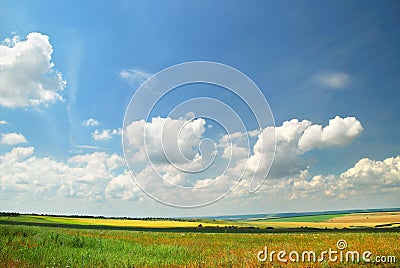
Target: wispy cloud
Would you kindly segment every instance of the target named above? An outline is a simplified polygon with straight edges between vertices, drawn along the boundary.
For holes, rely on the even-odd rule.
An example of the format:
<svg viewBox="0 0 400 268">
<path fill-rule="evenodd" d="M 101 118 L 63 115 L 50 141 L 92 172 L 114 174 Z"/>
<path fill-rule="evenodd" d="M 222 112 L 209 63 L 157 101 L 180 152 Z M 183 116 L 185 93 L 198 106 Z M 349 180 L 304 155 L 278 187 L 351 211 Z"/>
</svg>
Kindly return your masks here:
<svg viewBox="0 0 400 268">
<path fill-rule="evenodd" d="M 95 146 L 89 145 L 75 145 L 76 148 L 85 149 L 101 150 L 106 150 L 107 148 Z"/>
<path fill-rule="evenodd" d="M 334 73 L 328 73 L 318 74 L 314 76 L 314 79 L 322 85 L 327 87 L 332 88 L 338 89 L 346 87 L 350 82 L 351 78 L 350 75 L 343 73 L 338 72 Z"/>
<path fill-rule="evenodd" d="M 120 71 L 119 76 L 126 81 L 129 85 L 134 86 L 140 85 L 141 84 L 150 77 L 153 75 L 151 74 L 139 69 L 124 69 Z"/>
<path fill-rule="evenodd" d="M 7 125 L 8 123 L 8 122 L 4 120 L 0 120 L 0 125 Z"/>
</svg>

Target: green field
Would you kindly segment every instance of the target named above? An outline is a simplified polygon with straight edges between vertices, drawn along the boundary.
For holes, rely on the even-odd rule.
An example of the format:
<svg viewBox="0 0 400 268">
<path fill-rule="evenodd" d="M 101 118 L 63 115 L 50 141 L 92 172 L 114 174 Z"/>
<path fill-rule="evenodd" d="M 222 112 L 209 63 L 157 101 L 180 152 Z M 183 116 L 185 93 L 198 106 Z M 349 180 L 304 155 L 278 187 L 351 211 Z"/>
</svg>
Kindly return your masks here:
<svg viewBox="0 0 400 268">
<path fill-rule="evenodd" d="M 315 250 L 318 255 L 323 250 L 336 247 L 336 241 L 343 238 L 348 242 L 349 249 L 361 251 L 370 250 L 376 255 L 393 256 L 400 260 L 400 233 L 396 232 L 372 233 L 317 233 L 239 234 L 221 233 L 217 234 L 189 232 L 181 233 L 102 230 L 87 230 L 64 228 L 27 226 L 0 225 L 0 267 L 7 267 L 271 267 L 272 263 L 260 263 L 255 255 L 266 246 L 276 250 Z M 293 263 L 290 267 L 335 267 L 342 267 L 340 263 L 325 263 Z M 351 267 L 358 267 L 358 264 L 346 264 Z M 281 263 L 275 263 L 276 267 Z"/>
</svg>

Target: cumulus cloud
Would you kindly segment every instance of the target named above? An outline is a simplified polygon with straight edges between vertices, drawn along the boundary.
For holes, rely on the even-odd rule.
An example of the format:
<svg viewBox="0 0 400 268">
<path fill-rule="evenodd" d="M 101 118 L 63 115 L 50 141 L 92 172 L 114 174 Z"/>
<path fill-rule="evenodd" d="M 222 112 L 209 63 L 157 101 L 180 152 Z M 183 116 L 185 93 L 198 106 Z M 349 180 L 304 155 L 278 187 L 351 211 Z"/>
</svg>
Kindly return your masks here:
<svg viewBox="0 0 400 268">
<path fill-rule="evenodd" d="M 0 125 L 7 125 L 8 123 L 8 122 L 4 120 L 0 120 Z"/>
<path fill-rule="evenodd" d="M 320 74 L 315 76 L 315 80 L 324 86 L 331 88 L 339 89 L 345 87 L 349 84 L 350 80 L 350 75 L 343 73 L 323 73 L 325 74 Z"/>
<path fill-rule="evenodd" d="M 340 202 L 359 201 L 361 205 L 365 196 L 388 200 L 393 203 L 400 189 L 400 156 L 388 158 L 380 161 L 365 158 L 360 160 L 352 167 L 338 175 L 334 174 L 309 176 L 309 167 L 299 160 L 305 152 L 298 142 L 305 135 L 306 131 L 316 125 L 309 121 L 293 119 L 285 122 L 276 128 L 277 152 L 277 164 L 280 169 L 272 172 L 276 177 L 264 184 L 256 195 L 247 195 L 250 175 L 246 174 L 230 195 L 237 202 L 252 200 L 253 204 L 263 204 L 277 200 L 291 202 L 296 202 L 300 200 L 317 203 L 323 200 L 335 200 Z M 33 147 L 18 147 L 0 156 L 0 190 L 16 191 L 19 196 L 41 200 L 60 197 L 81 199 L 96 202 L 102 200 L 142 200 L 143 195 L 124 168 L 124 159 L 116 154 L 108 154 L 104 152 L 76 155 L 65 161 L 58 161 L 48 157 L 35 157 Z M 233 133 L 231 138 L 238 153 L 231 166 L 223 176 L 218 173 L 211 173 L 192 181 L 194 188 L 191 192 L 173 196 L 171 200 L 197 200 L 200 188 L 209 186 L 210 192 L 206 193 L 212 198 L 224 193 L 222 189 L 233 185 L 234 178 L 246 167 L 247 153 L 242 151 L 246 143 L 243 133 Z M 188 145 L 186 155 L 196 155 L 195 146 L 202 136 L 206 123 L 199 120 L 189 127 L 181 138 L 182 148 Z M 160 196 L 168 196 L 170 192 L 160 184 L 154 184 L 152 178 L 158 175 L 152 166 L 143 166 L 143 169 L 134 174 L 136 178 L 150 184 L 144 186 Z M 180 173 L 170 164 L 161 161 L 156 164 L 159 173 L 165 177 L 165 183 L 186 184 L 190 175 Z M 352 124 L 344 123 L 346 118 L 339 118 L 340 123 L 330 123 L 325 127 L 321 127 L 323 133 L 328 126 L 340 126 L 335 131 L 327 129 L 329 135 L 342 137 L 356 123 L 353 119 L 349 120 Z M 154 155 L 160 138 L 160 128 L 158 124 L 173 119 L 159 119 L 146 124 L 151 124 L 147 134 L 153 143 Z M 268 140 L 268 128 L 252 135 L 257 139 L 251 151 L 251 157 L 262 157 L 262 140 Z M 138 130 L 137 125 L 131 124 L 129 140 L 132 146 L 142 141 L 135 131 L 144 129 L 142 125 Z M 223 160 L 226 147 L 227 137 L 222 137 L 217 143 Z M 170 127 L 181 129 L 192 121 L 172 122 Z M 343 145 L 341 137 L 330 144 L 322 144 L 326 146 Z M 143 120 L 135 123 L 145 125 Z M 175 128 L 168 133 L 176 133 Z M 320 146 L 310 146 L 310 150 Z M 251 166 L 248 171 L 253 172 Z M 192 139 L 197 141 L 191 144 Z M 320 141 L 318 134 L 316 140 Z"/>
<path fill-rule="evenodd" d="M 72 167 L 85 167 L 85 173 L 79 177 L 79 181 L 92 182 L 97 181 L 101 179 L 109 179 L 109 172 L 114 170 L 124 165 L 124 162 L 122 158 L 115 154 L 111 155 L 111 156 L 103 152 L 94 152 L 94 153 L 82 155 L 78 155 L 71 157 L 68 161 Z"/>
<path fill-rule="evenodd" d="M 152 118 L 152 122 L 146 122 L 143 120 L 133 122 L 127 126 L 125 136 L 129 145 L 131 150 L 135 151 L 134 156 L 135 161 L 145 161 L 148 155 L 152 162 L 157 163 L 168 163 L 170 162 L 183 164 L 190 162 L 195 159 L 199 159 L 198 147 L 205 131 L 205 119 L 199 118 L 194 120 L 163 118 Z"/>
<path fill-rule="evenodd" d="M 301 189 L 302 185 L 299 181 L 294 184 L 294 178 L 305 177 L 313 162 L 302 156 L 307 152 L 314 149 L 335 146 L 343 146 L 353 141 L 363 130 L 360 122 L 355 117 L 336 117 L 330 120 L 327 126 L 312 123 L 311 121 L 294 119 L 283 122 L 281 126 L 242 133 L 238 132 L 223 136 L 216 141 L 217 155 L 215 159 L 215 164 L 207 168 L 207 172 L 196 173 L 193 177 L 190 171 L 206 166 L 205 156 L 199 153 L 199 145 L 204 138 L 206 127 L 206 121 L 200 118 L 193 120 L 183 118 L 177 119 L 156 117 L 149 122 L 143 120 L 135 121 L 128 125 L 125 130 L 125 151 L 128 163 L 137 168 L 135 176 L 146 190 L 163 197 L 167 201 L 176 200 L 180 205 L 184 199 L 187 205 L 191 202 L 195 203 L 196 195 L 208 195 L 204 199 L 211 200 L 223 194 L 242 178 L 238 185 L 241 190 L 252 190 L 253 179 L 265 178 L 272 163 L 276 140 L 276 148 L 275 159 L 268 177 L 278 180 L 283 179 L 289 188 L 291 182 L 294 188 Z M 172 188 L 170 184 L 193 188 L 192 193 L 181 191 L 173 196 L 168 195 Z M 320 129 L 319 135 L 315 134 L 315 129 Z M 316 177 L 314 184 L 322 181 Z M 305 188 L 307 180 L 302 183 Z M 204 187 L 207 191 L 200 193 Z"/>
<path fill-rule="evenodd" d="M 276 149 L 275 158 L 269 176 L 271 178 L 279 178 L 287 176 L 292 176 L 300 172 L 308 169 L 311 164 L 302 157 L 306 152 L 315 149 L 336 146 L 343 146 L 349 144 L 362 133 L 363 128 L 360 122 L 354 117 L 350 117 L 342 118 L 337 116 L 329 121 L 328 125 L 324 127 L 318 124 L 314 124 L 308 120 L 302 120 L 294 119 L 283 122 L 281 126 L 275 127 L 275 133 Z M 268 162 L 272 155 L 271 150 L 273 147 L 271 144 L 271 129 L 265 128 L 259 135 L 258 139 L 253 148 L 253 152 L 249 159 L 249 170 L 253 172 L 262 172 L 269 167 Z M 259 165 L 260 159 L 263 164 Z"/>
<path fill-rule="evenodd" d="M 19 133 L 8 133 L 6 134 L 1 134 L 0 144 L 13 145 L 17 144 L 28 143 L 27 139 L 21 134 Z"/>
<path fill-rule="evenodd" d="M 34 151 L 34 147 L 16 147 L 18 148 L 14 148 L 9 152 L 4 155 L 0 156 L 1 164 L 6 164 L 9 166 L 14 163 L 19 162 L 24 160 L 28 157 L 32 155 Z"/>
<path fill-rule="evenodd" d="M 351 168 L 340 175 L 339 182 L 334 190 L 346 191 L 351 192 L 355 191 L 359 194 L 372 193 L 370 194 L 379 193 L 387 193 L 389 192 L 398 193 L 400 189 L 400 156 L 388 158 L 382 161 L 376 161 L 366 158 L 364 158 L 359 161 Z"/>
<path fill-rule="evenodd" d="M 236 207 L 246 208 L 246 206 L 266 206 L 271 209 L 276 209 L 280 210 L 284 209 L 301 210 L 318 209 L 325 210 L 329 209 L 348 208 L 394 207 L 397 206 L 400 200 L 398 194 L 400 187 L 400 156 L 388 158 L 382 161 L 373 160 L 367 158 L 359 160 L 354 166 L 337 175 L 335 174 L 324 174 L 310 175 L 309 170 L 304 170 L 294 175 L 279 179 L 271 180 L 267 180 L 255 195 L 247 195 L 248 182 L 245 180 L 241 181 L 229 196 L 226 204 Z"/>
<path fill-rule="evenodd" d="M 94 140 L 108 140 L 112 138 L 111 131 L 109 129 L 106 129 L 101 131 L 97 130 L 96 129 L 93 133 L 92 131 L 92 136 Z"/>
<path fill-rule="evenodd" d="M 205 194 L 214 199 L 227 191 L 241 178 L 239 185 L 248 187 L 254 184 L 252 179 L 265 178 L 273 160 L 276 139 L 276 153 L 269 177 L 276 179 L 296 177 L 307 172 L 312 164 L 309 160 L 303 157 L 306 152 L 318 148 L 347 145 L 363 131 L 360 122 L 352 117 L 343 118 L 337 117 L 329 121 L 328 125 L 323 127 L 308 120 L 293 119 L 285 122 L 274 129 L 270 127 L 260 130 L 243 133 L 238 132 L 222 136 L 215 144 L 216 151 L 215 165 L 206 166 L 207 161 L 206 154 L 200 154 L 199 145 L 203 141 L 206 128 L 206 120 L 199 118 L 192 120 L 182 118 L 178 119 L 156 117 L 149 122 L 142 120 L 131 122 L 126 128 L 124 133 L 125 151 L 128 163 L 135 168 L 135 176 L 144 188 L 148 191 L 152 191 L 160 196 L 167 197 L 176 200 L 194 200 L 194 197 L 182 192 L 179 196 L 167 196 L 172 184 L 187 187 L 193 187 L 193 192 L 199 193 L 201 188 L 210 186 Z M 320 128 L 322 132 L 320 136 L 307 134 L 316 127 Z M 207 172 L 196 173 L 193 177 L 192 170 L 199 170 L 207 166 Z M 309 143 L 300 142 L 302 138 Z M 254 141 L 249 143 L 249 139 Z"/>
<path fill-rule="evenodd" d="M 82 125 L 85 126 L 96 126 L 100 125 L 99 121 L 95 119 L 91 118 L 88 119 L 82 122 Z"/>
<path fill-rule="evenodd" d="M 120 128 L 118 129 L 106 129 L 99 131 L 101 130 L 95 130 L 93 133 L 92 131 L 92 136 L 94 140 L 110 140 L 113 136 L 117 135 L 121 135 L 121 130 Z"/>
<path fill-rule="evenodd" d="M 127 161 L 135 164 L 134 176 L 144 188 L 157 196 L 186 205 L 195 204 L 201 199 L 209 201 L 219 197 L 236 184 L 238 179 L 242 177 L 231 196 L 240 199 L 248 190 L 254 176 L 262 174 L 267 169 L 274 146 L 271 127 L 247 133 L 236 132 L 218 138 L 214 147 L 210 145 L 206 151 L 204 145 L 207 127 L 206 121 L 200 117 L 192 120 L 181 118 L 177 119 L 156 117 L 149 122 L 142 120 L 131 122 L 124 131 L 125 137 Z M 324 127 L 307 120 L 292 119 L 275 128 L 276 156 L 271 172 L 273 185 L 263 186 L 260 190 L 263 196 L 269 198 L 273 196 L 293 200 L 314 196 L 314 201 L 321 197 L 340 198 L 339 193 L 346 193 L 360 184 L 362 174 L 374 174 L 374 178 L 378 180 L 385 178 L 387 186 L 396 187 L 396 179 L 399 175 L 393 172 L 393 167 L 398 167 L 398 163 L 385 160 L 384 164 L 374 161 L 361 161 L 354 166 L 355 170 L 351 169 L 340 175 L 318 175 L 310 178 L 308 173 L 311 165 L 303 156 L 309 150 L 331 146 L 343 146 L 354 140 L 363 131 L 359 121 L 353 117 L 341 118 L 336 116 Z M 95 201 L 107 199 L 140 200 L 140 194 L 138 188 L 132 184 L 129 173 L 124 169 L 124 160 L 116 154 L 111 155 L 104 152 L 76 155 L 63 162 L 44 157 L 35 157 L 33 147 L 18 147 L 0 157 L 0 188 L 31 193 L 39 198 L 39 194 L 53 194 L 70 198 L 88 199 Z M 119 134 L 121 129 L 97 131 L 97 135 L 107 137 Z M 207 167 L 209 153 L 218 155 L 205 172 L 187 172 Z M 171 184 L 192 188 L 171 195 Z M 226 169 L 221 168 L 224 164 L 228 164 Z M 147 163 L 147 156 L 153 161 Z M 377 185 L 383 185 L 381 180 Z M 390 175 L 383 175 L 383 171 Z"/>
<path fill-rule="evenodd" d="M 360 160 L 351 168 L 337 176 L 333 175 L 317 175 L 310 178 L 290 178 L 286 186 L 290 191 L 290 199 L 305 198 L 330 198 L 338 200 L 346 200 L 369 197 L 373 195 L 396 195 L 400 189 L 400 156 L 385 159 L 382 161 L 377 161 L 366 158 Z"/>
<path fill-rule="evenodd" d="M 0 105 L 6 107 L 12 108 L 17 107 L 36 107 L 42 104 L 46 105 L 62 100 L 61 92 L 63 91 L 66 85 L 66 81 L 62 79 L 62 74 L 54 68 L 54 64 L 51 60 L 53 49 L 48 36 L 35 32 L 27 35 L 26 40 L 22 40 L 17 36 L 5 39 L 0 45 Z"/>
<path fill-rule="evenodd" d="M 0 189 L 10 191 L 16 191 L 21 195 L 25 194 L 25 198 L 33 198 L 43 200 L 50 198 L 76 198 L 87 199 L 93 201 L 103 200 L 107 195 L 107 189 L 113 189 L 121 180 L 121 175 L 126 176 L 126 171 L 120 170 L 124 165 L 124 160 L 116 154 L 109 155 L 103 152 L 96 152 L 91 154 L 79 155 L 72 157 L 65 162 L 54 160 L 48 157 L 35 157 L 33 147 L 18 147 L 5 154 L 0 156 Z M 126 187 L 125 191 L 137 193 L 139 191 L 133 189 L 135 185 L 126 181 L 124 185 Z"/>
<path fill-rule="evenodd" d="M 296 174 L 307 168 L 307 164 L 300 158 L 301 154 L 298 149 L 298 141 L 305 129 L 307 129 L 312 123 L 307 120 L 300 121 L 297 119 L 291 119 L 293 120 L 283 122 L 281 126 L 275 127 L 275 136 L 276 148 L 274 161 L 269 176 L 273 178 L 278 178 Z M 267 161 L 270 161 L 272 154 L 271 149 L 275 148 L 270 144 L 274 141 L 271 138 L 271 128 L 266 128 L 261 132 L 253 149 L 253 154 L 249 159 L 249 167 L 251 171 L 256 173 L 260 171 L 265 171 L 269 166 Z M 263 160 L 258 164 L 259 159 Z"/>
<path fill-rule="evenodd" d="M 141 84 L 146 80 L 151 77 L 152 74 L 151 74 L 139 69 L 124 69 L 120 71 L 119 76 L 126 81 L 129 85 L 134 86 L 140 85 Z"/>
<path fill-rule="evenodd" d="M 363 128 L 361 124 L 355 117 L 351 117 L 341 118 L 337 116 L 333 119 L 329 120 L 329 124 L 324 128 L 320 125 L 313 125 L 304 130 L 304 132 L 298 141 L 299 149 L 303 151 L 308 151 L 317 148 L 327 147 L 334 146 L 342 146 L 348 144 L 361 134 Z"/>
<path fill-rule="evenodd" d="M 140 195 L 141 190 L 136 186 L 133 186 L 133 180 L 128 173 L 124 173 L 115 177 L 110 181 L 105 189 L 105 194 L 107 198 L 112 199 L 132 200 L 137 201 L 141 199 L 141 193 Z"/>
</svg>

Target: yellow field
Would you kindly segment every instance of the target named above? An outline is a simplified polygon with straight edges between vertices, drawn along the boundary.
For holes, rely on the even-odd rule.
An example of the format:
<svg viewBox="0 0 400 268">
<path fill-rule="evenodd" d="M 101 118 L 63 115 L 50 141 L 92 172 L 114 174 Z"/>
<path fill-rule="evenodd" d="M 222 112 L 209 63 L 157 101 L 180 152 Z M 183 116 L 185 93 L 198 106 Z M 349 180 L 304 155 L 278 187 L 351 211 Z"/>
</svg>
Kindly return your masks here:
<svg viewBox="0 0 400 268">
<path fill-rule="evenodd" d="M 281 228 L 297 228 L 301 227 L 320 228 L 341 228 L 364 227 L 375 227 L 376 225 L 380 225 L 391 224 L 390 228 L 393 227 L 400 226 L 400 212 L 381 212 L 377 213 L 359 213 L 336 217 L 334 218 L 318 222 L 297 222 L 285 221 L 283 218 L 282 221 L 255 221 L 247 222 L 247 224 L 255 226 L 262 228 L 268 227 Z"/>
<path fill-rule="evenodd" d="M 197 221 L 193 222 L 187 221 L 159 220 L 147 220 L 113 219 L 103 219 L 81 218 L 56 217 L 58 218 L 52 218 L 51 220 L 55 222 L 71 224 L 97 225 L 114 226 L 132 227 L 155 228 L 163 228 L 198 227 L 200 223 L 204 227 L 216 227 L 218 226 L 223 227 L 223 225 L 217 223 Z"/>
</svg>

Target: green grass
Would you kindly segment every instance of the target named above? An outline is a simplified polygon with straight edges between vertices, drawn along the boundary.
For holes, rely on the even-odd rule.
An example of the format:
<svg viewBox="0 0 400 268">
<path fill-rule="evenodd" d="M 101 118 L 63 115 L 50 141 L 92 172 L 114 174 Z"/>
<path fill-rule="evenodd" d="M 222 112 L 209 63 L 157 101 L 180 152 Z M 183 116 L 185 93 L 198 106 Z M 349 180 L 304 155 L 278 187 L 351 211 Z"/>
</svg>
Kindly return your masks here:
<svg viewBox="0 0 400 268">
<path fill-rule="evenodd" d="M 263 219 L 257 220 L 255 221 L 270 222 L 320 222 L 334 218 L 344 216 L 349 214 L 323 214 L 321 215 L 299 216 L 297 217 L 277 218 L 269 219 Z"/>
<path fill-rule="evenodd" d="M 319 253 L 330 248 L 335 249 L 337 240 L 346 239 L 349 249 L 362 251 L 371 250 L 374 254 L 395 256 L 400 260 L 400 232 L 372 233 L 348 233 L 344 232 L 330 233 L 291 233 L 269 234 L 238 234 L 222 233 L 216 234 L 187 232 L 179 233 L 103 230 L 90 230 L 50 227 L 0 225 L 0 267 L 270 267 L 271 263 L 259 263 L 255 254 L 266 246 L 273 250 L 308 250 L 312 249 Z M 292 267 L 304 267 L 304 263 L 290 265 Z M 315 266 L 309 262 L 306 267 L 321 267 L 319 263 Z M 341 267 L 341 264 L 330 264 L 329 267 Z M 346 267 L 359 267 L 355 263 Z"/>
<path fill-rule="evenodd" d="M 168 265 L 172 263 L 179 265 L 189 261 L 189 256 L 186 249 L 178 245 L 159 244 L 145 245 L 138 243 L 140 239 L 140 233 L 126 234 L 123 235 L 117 232 L 81 231 L 44 227 L 0 226 L 0 241 L 3 246 L 0 250 L 0 267 L 3 264 L 12 264 L 17 266 L 42 267 L 75 267 L 79 266 L 98 267 L 112 267 L 116 266 L 127 267 L 150 265 L 155 267 Z M 162 234 L 155 234 L 153 238 L 157 239 L 157 235 L 164 235 Z M 119 236 L 124 236 L 124 239 L 120 239 Z"/>
<path fill-rule="evenodd" d="M 20 216 L 0 216 L 0 220 L 10 221 L 17 222 L 25 222 L 44 223 L 53 223 L 54 221 L 50 220 L 53 218 L 49 217 L 43 216 L 23 215 L 18 215 Z"/>
</svg>

